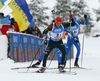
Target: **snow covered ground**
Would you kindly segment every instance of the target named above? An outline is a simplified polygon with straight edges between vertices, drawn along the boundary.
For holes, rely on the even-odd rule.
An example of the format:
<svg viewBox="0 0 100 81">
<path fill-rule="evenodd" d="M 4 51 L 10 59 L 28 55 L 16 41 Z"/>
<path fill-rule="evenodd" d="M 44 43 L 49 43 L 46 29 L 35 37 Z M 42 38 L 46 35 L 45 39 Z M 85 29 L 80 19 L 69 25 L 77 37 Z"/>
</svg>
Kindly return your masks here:
<svg viewBox="0 0 100 81">
<path fill-rule="evenodd" d="M 30 65 L 30 62 L 20 63 L 14 63 L 14 61 L 9 59 L 3 60 L 0 61 L 0 81 L 56 81 L 54 80 L 58 81 L 62 81 L 60 80 L 65 81 L 65 80 L 68 81 L 100 81 L 100 54 L 99 55 L 100 51 L 100 37 L 96 38 L 90 37 L 92 36 L 88 37 L 85 36 L 84 45 L 84 51 L 83 60 L 83 64 L 82 66 L 86 68 L 92 68 L 92 70 L 76 69 L 71 69 L 71 73 L 72 72 L 76 71 L 77 73 L 77 75 L 60 74 L 56 74 L 57 71 L 59 71 L 55 69 L 49 70 L 47 68 L 46 72 L 48 73 L 30 73 L 37 70 L 38 69 L 29 69 L 28 73 L 18 73 L 21 72 L 26 72 L 27 70 L 28 69 L 12 70 L 11 69 L 11 68 L 16 67 L 25 67 Z M 51 65 L 49 66 L 52 67 L 57 67 L 57 61 L 52 61 Z M 82 44 L 82 40 L 83 36 L 82 33 L 80 36 L 79 34 L 80 41 Z M 74 59 L 72 59 L 71 61 L 72 67 L 74 63 Z M 69 67 L 69 62 L 68 60 L 66 67 Z M 80 57 L 79 64 L 81 64 L 81 55 Z M 47 63 L 47 67 L 48 65 L 50 61 L 48 61 Z M 66 69 L 64 70 L 69 71 L 69 69 Z M 76 49 L 74 49 L 75 51 L 76 54 Z M 32 62 L 35 63 L 35 62 L 36 61 Z"/>
<path fill-rule="evenodd" d="M 62 81 L 60 80 L 65 81 L 65 80 L 68 81 L 100 81 L 100 54 L 99 56 L 100 50 L 100 37 L 96 38 L 90 37 L 92 36 L 88 37 L 85 36 L 84 45 L 84 51 L 83 60 L 83 64 L 82 66 L 86 68 L 92 68 L 92 70 L 76 69 L 71 69 L 71 73 L 72 72 L 76 71 L 77 73 L 77 75 L 60 74 L 58 74 L 54 73 L 58 70 L 46 70 L 47 73 L 39 73 L 41 74 L 35 73 L 30 73 L 37 70 L 38 69 L 29 69 L 28 73 L 18 73 L 21 72 L 26 72 L 27 70 L 28 69 L 12 70 L 11 69 L 11 68 L 16 67 L 25 67 L 30 65 L 30 62 L 20 63 L 14 63 L 14 61 L 9 59 L 4 60 L 0 60 L 0 81 L 56 81 L 54 80 L 58 81 Z M 96 4 L 98 0 L 88 0 L 88 4 L 91 8 L 92 9 L 95 5 L 95 9 L 96 8 L 99 6 Z M 54 2 L 55 1 L 51 0 L 49 0 L 51 2 L 49 2 L 46 0 L 43 1 L 47 1 L 47 4 L 51 8 L 49 12 L 48 10 L 48 14 L 53 9 L 54 3 Z M 53 61 L 50 66 L 51 67 L 57 67 L 57 61 Z M 80 40 L 81 44 L 82 42 L 83 35 L 79 35 Z M 11 12 L 9 9 L 10 12 L 6 11 L 8 9 L 6 9 L 4 10 L 5 14 L 9 14 Z M 74 59 L 72 59 L 71 61 L 72 67 L 74 63 Z M 79 65 L 81 64 L 81 54 L 80 56 Z M 66 67 L 69 67 L 69 62 L 68 60 Z M 50 61 L 48 61 L 47 63 L 47 67 L 48 65 Z M 76 54 L 76 49 L 74 49 L 75 51 L 75 56 Z M 64 70 L 69 71 L 69 69 L 66 69 Z M 2 50 L 0 51 L 1 53 L 2 51 Z M 35 62 L 36 61 L 32 62 L 35 63 Z M 50 3 L 51 3 L 52 4 L 48 4 Z M 11 0 L 7 0 L 9 1 Z M 53 1 L 53 5 L 52 2 Z"/>
</svg>

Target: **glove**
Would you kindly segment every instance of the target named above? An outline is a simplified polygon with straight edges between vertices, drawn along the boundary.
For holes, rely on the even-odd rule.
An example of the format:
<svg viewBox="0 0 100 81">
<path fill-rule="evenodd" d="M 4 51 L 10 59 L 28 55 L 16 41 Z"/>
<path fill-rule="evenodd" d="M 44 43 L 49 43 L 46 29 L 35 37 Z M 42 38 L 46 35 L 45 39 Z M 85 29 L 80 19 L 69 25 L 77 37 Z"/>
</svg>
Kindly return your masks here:
<svg viewBox="0 0 100 81">
<path fill-rule="evenodd" d="M 49 25 L 48 28 L 52 28 L 52 25 Z"/>
<path fill-rule="evenodd" d="M 70 17 L 71 20 L 73 17 L 73 15 L 71 13 L 69 17 Z"/>
<path fill-rule="evenodd" d="M 54 21 L 56 20 L 52 20 L 52 23 L 56 22 Z"/>
<path fill-rule="evenodd" d="M 71 20 L 70 18 L 70 22 L 74 22 L 74 21 L 73 17 Z"/>
<path fill-rule="evenodd" d="M 85 20 L 87 17 L 86 13 L 84 16 Z"/>
<path fill-rule="evenodd" d="M 75 37 L 75 41 L 78 45 L 79 43 L 79 39 L 78 41 Z"/>
<path fill-rule="evenodd" d="M 44 41 L 44 45 L 47 46 L 47 41 Z"/>
</svg>

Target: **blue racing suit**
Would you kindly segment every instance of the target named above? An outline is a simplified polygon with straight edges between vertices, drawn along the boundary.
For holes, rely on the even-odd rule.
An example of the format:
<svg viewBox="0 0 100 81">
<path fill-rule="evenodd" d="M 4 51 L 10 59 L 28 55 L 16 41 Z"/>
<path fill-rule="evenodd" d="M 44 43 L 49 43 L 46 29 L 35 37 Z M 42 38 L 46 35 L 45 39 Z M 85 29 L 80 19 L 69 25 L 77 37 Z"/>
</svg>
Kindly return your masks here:
<svg viewBox="0 0 100 81">
<path fill-rule="evenodd" d="M 73 17 L 73 18 L 76 23 L 76 25 L 75 26 L 71 26 L 71 29 L 70 28 L 70 27 L 66 28 L 65 30 L 68 34 L 67 44 L 65 45 L 66 47 L 66 57 L 65 62 L 67 59 L 70 48 L 70 46 L 72 46 L 74 44 L 77 50 L 76 58 L 79 58 L 80 52 L 80 44 L 78 34 L 79 25 L 81 24 L 84 25 L 84 24 L 87 25 L 89 24 L 88 19 L 85 19 L 85 23 L 84 20 L 82 23 L 79 19 L 77 22 L 76 17 Z M 58 54 L 58 63 L 62 62 L 61 61 L 61 51 L 58 52 L 57 50 Z M 71 36 L 70 35 L 70 29 L 71 31 Z M 78 43 L 75 41 L 76 39 L 78 42 Z M 71 39 L 70 41 L 70 36 L 71 38 Z M 70 42 L 71 42 L 71 43 L 70 44 Z"/>
</svg>

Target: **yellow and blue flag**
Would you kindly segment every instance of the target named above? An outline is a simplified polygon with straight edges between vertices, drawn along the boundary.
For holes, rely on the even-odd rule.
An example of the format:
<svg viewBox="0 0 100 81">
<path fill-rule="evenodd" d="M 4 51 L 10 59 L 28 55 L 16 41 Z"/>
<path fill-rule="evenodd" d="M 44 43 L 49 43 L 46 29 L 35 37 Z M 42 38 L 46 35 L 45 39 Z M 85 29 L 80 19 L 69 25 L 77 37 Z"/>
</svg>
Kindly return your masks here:
<svg viewBox="0 0 100 81">
<path fill-rule="evenodd" d="M 8 4 L 11 9 L 13 10 L 12 14 L 16 21 L 17 21 L 19 28 L 20 31 L 23 31 L 30 27 L 33 27 L 34 25 L 33 18 L 29 11 L 28 4 L 27 6 L 26 0 L 13 0 Z"/>
<path fill-rule="evenodd" d="M 8 0 L 0 0 L 0 9 L 4 6 L 4 2 Z"/>
<path fill-rule="evenodd" d="M 5 17 L 0 17 L 0 24 L 9 24 L 10 15 L 9 17 L 9 15 Z"/>
<path fill-rule="evenodd" d="M 0 9 L 4 6 L 0 0 Z"/>
</svg>

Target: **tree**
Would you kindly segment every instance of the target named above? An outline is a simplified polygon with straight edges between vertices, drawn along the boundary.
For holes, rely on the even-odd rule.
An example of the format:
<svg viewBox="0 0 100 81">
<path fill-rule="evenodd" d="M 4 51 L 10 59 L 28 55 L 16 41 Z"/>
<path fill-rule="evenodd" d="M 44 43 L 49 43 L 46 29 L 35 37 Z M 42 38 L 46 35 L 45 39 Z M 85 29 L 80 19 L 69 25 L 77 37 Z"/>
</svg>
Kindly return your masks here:
<svg viewBox="0 0 100 81">
<path fill-rule="evenodd" d="M 80 20 L 84 18 L 82 17 L 86 12 L 85 8 L 87 7 L 86 2 L 85 4 L 84 0 L 80 0 L 78 3 L 78 1 L 74 1 L 72 4 L 72 8 L 73 14 L 74 15 Z"/>
<path fill-rule="evenodd" d="M 84 14 L 86 14 L 89 21 L 89 25 L 87 25 L 86 33 L 91 32 L 91 28 L 94 27 L 93 18 L 92 20 L 91 13 L 90 14 L 88 9 L 87 12 Z"/>
<path fill-rule="evenodd" d="M 93 9 L 93 10 L 96 14 L 96 20 L 97 22 L 100 21 L 100 8 L 96 9 Z"/>
<path fill-rule="evenodd" d="M 49 9 L 47 7 L 43 7 L 44 2 L 41 0 L 31 0 L 29 4 L 29 8 L 31 13 L 33 17 L 33 20 L 36 26 L 39 27 L 44 27 L 48 25 L 46 21 L 48 18 L 49 20 L 49 16 L 47 16 L 47 13 L 46 15 L 45 10 Z"/>
<path fill-rule="evenodd" d="M 55 14 L 55 19 L 57 17 L 61 17 L 63 21 L 67 21 L 69 18 L 69 13 L 70 15 L 69 11 L 71 10 L 71 1 L 69 0 L 57 0 L 57 3 L 54 8 Z"/>
<path fill-rule="evenodd" d="M 85 20 L 83 19 L 85 14 L 87 15 L 89 22 L 89 24 L 87 28 L 87 32 L 90 32 L 91 31 L 91 27 L 93 27 L 93 23 L 92 22 L 93 20 L 90 15 L 91 15 L 89 12 L 89 11 L 88 7 L 84 1 L 85 0 L 80 0 L 79 2 L 75 1 L 72 3 L 72 7 L 73 15 L 77 17 L 78 20 Z M 80 30 L 79 28 L 79 32 L 80 34 Z"/>
</svg>

